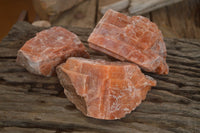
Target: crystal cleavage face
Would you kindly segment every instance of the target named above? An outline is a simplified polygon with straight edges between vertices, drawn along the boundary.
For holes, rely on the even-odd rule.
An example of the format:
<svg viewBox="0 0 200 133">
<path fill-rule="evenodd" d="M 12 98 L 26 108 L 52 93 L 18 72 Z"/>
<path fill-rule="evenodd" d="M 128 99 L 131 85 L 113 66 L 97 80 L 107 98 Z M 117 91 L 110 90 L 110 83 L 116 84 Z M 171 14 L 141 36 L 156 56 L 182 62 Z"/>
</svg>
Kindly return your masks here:
<svg viewBox="0 0 200 133">
<path fill-rule="evenodd" d="M 156 25 L 146 18 L 141 16 L 136 16 L 130 17 L 112 10 L 110 8 L 99 22 L 91 34 L 88 40 L 89 44 L 91 48 L 109 55 L 122 61 L 129 61 L 134 63 L 140 66 L 144 70 L 150 72 L 154 72 L 158 74 L 168 74 L 169 69 L 166 60 L 166 47 L 161 32 Z"/>
<path fill-rule="evenodd" d="M 42 32 L 37 33 L 35 37 L 27 41 L 24 45 L 18 52 L 17 58 L 17 62 L 22 66 L 26 68 L 29 72 L 36 74 L 47 76 L 51 76 L 51 75 L 55 74 L 55 70 L 56 66 L 65 61 L 68 57 L 72 56 L 76 56 L 89 57 L 89 55 L 86 51 L 85 47 L 84 46 L 77 36 L 73 33 L 61 27 L 53 27 L 51 28 L 46 30 L 40 31 Z"/>
<path fill-rule="evenodd" d="M 111 120 L 114 119 L 120 119 L 133 110 L 144 100 L 148 91 L 151 87 L 156 85 L 156 81 L 152 78 L 143 74 L 140 69 L 137 65 L 131 63 L 119 62 L 110 62 L 103 60 L 98 59 L 96 60 L 74 57 L 70 57 L 66 62 L 57 67 L 57 74 L 61 84 L 64 88 L 64 92 L 69 100 L 76 105 L 76 107 L 80 110 L 86 115 L 94 118 Z M 69 80 L 73 86 L 73 87 L 68 86 L 69 84 Z"/>
</svg>

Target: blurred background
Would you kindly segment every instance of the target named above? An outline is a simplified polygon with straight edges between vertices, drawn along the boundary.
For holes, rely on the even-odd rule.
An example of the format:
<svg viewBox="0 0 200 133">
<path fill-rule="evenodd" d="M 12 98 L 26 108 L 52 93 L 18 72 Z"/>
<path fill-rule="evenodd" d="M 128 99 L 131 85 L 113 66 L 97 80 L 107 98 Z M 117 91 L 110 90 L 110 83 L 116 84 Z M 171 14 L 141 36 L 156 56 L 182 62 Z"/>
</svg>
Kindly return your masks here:
<svg viewBox="0 0 200 133">
<path fill-rule="evenodd" d="M 51 25 L 58 25 L 78 27 L 85 28 L 93 28 L 97 23 L 103 15 L 107 9 L 111 8 L 118 11 L 131 16 L 136 15 L 142 15 L 149 18 L 152 21 L 156 23 L 161 30 L 164 36 L 168 38 L 184 38 L 191 39 L 200 40 L 200 0 L 0 0 L 0 19 L 1 17 L 0 26 L 0 40 L 5 36 L 6 36 L 13 24 L 14 24 L 18 21 L 26 21 L 36 26 L 42 26 L 47 27 Z"/>
</svg>

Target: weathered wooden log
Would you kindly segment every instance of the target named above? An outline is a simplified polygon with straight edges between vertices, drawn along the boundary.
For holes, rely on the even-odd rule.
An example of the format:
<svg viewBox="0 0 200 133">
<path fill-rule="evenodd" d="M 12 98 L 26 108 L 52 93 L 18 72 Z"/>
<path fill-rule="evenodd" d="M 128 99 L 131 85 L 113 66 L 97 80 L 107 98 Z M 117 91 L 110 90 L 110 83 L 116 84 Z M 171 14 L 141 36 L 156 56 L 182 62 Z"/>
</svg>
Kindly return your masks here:
<svg viewBox="0 0 200 133">
<path fill-rule="evenodd" d="M 168 52 L 167 61 L 170 67 L 169 75 L 159 75 L 147 73 L 158 81 L 158 85 L 149 92 L 145 101 L 134 111 L 131 114 L 120 120 L 111 121 L 99 120 L 87 117 L 77 110 L 74 105 L 66 99 L 63 93 L 63 89 L 60 85 L 57 77 L 52 77 L 48 78 L 31 74 L 15 63 L 16 53 L 19 48 L 29 39 L 35 35 L 35 33 L 40 31 L 44 28 L 35 27 L 25 22 L 17 22 L 12 28 L 7 37 L 2 40 L 0 44 L 0 132 L 7 132 L 18 131 L 24 132 L 28 131 L 43 132 L 67 131 L 76 132 L 128 132 L 147 133 L 158 132 L 167 133 L 174 132 L 195 133 L 200 132 L 200 52 L 200 43 L 198 42 L 180 39 L 165 39 Z M 77 28 L 65 27 L 78 35 L 87 47 L 87 38 L 92 29 Z M 108 60 L 113 60 L 113 59 L 102 54 L 93 51 L 89 49 L 92 58 L 104 58 Z M 70 81 L 67 86 L 71 86 Z"/>
<path fill-rule="evenodd" d="M 105 13 L 108 9 L 112 9 L 116 11 L 120 11 L 127 8 L 129 4 L 129 0 L 108 0 L 110 1 L 106 0 L 101 0 L 100 2 L 101 6 L 100 4 L 101 8 L 100 6 L 100 11 L 102 14 L 106 14 Z"/>
<path fill-rule="evenodd" d="M 57 131 L 55 130 L 48 130 L 44 129 L 32 128 L 27 128 L 13 127 L 3 127 L 5 128 L 0 128 L 0 132 L 3 133 L 13 133 L 13 131 L 16 133 L 54 133 Z"/>
<path fill-rule="evenodd" d="M 161 8 L 150 13 L 151 19 L 151 21 L 155 22 L 161 30 L 163 34 L 165 37 L 174 38 L 188 38 L 193 39 L 191 38 L 198 39 L 200 42 L 200 26 L 198 26 L 200 23 L 200 0 L 183 0 L 182 2 Z"/>
<path fill-rule="evenodd" d="M 155 10 L 164 6 L 170 5 L 181 1 L 183 0 L 131 0 L 131 3 L 129 9 L 128 9 L 130 14 L 142 14 L 147 13 L 151 11 Z"/>
</svg>

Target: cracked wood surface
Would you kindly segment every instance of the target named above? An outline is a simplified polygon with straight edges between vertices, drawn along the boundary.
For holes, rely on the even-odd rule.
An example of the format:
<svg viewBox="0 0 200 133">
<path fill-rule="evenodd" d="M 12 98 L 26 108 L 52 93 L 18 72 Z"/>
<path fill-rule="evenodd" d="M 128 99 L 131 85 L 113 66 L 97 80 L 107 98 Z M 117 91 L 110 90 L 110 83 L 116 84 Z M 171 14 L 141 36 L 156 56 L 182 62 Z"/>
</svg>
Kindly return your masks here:
<svg viewBox="0 0 200 133">
<path fill-rule="evenodd" d="M 0 132 L 4 133 L 16 131 L 14 132 L 39 132 L 43 133 L 70 132 L 123 132 L 130 133 L 134 132 L 141 133 L 161 133 L 170 133 L 174 132 L 193 133 L 200 132 L 200 59 L 200 43 L 198 42 L 181 39 L 165 39 L 168 54 L 167 59 L 170 69 L 169 75 L 158 75 L 150 73 L 144 73 L 153 77 L 158 81 L 158 85 L 149 92 L 146 99 L 138 108 L 121 120 L 108 121 L 95 119 L 86 117 L 79 111 L 75 107 L 63 94 L 63 89 L 59 83 L 57 77 L 50 77 L 50 78 L 34 75 L 29 73 L 23 68 L 17 65 L 15 61 L 17 51 L 24 43 L 26 41 L 35 35 L 35 33 L 41 31 L 43 28 L 37 28 L 25 22 L 17 22 L 12 28 L 7 37 L 4 38 L 0 44 Z M 87 47 L 87 38 L 92 29 L 77 28 L 65 27 L 68 29 L 77 34 Z M 93 51 L 88 48 L 93 58 L 103 58 L 109 60 L 114 60 L 114 59 Z M 69 88 L 71 85 L 69 81 Z"/>
</svg>

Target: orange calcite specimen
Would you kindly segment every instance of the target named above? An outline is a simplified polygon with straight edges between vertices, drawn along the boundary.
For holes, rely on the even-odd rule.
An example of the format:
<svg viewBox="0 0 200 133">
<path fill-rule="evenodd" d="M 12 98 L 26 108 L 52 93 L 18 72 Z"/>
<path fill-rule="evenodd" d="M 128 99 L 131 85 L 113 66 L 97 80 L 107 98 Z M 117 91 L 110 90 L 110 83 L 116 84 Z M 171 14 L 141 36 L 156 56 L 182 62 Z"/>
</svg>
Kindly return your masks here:
<svg viewBox="0 0 200 133">
<path fill-rule="evenodd" d="M 159 74 L 168 74 L 169 69 L 166 60 L 166 48 L 161 31 L 159 30 L 157 26 L 148 19 L 144 17 L 140 16 L 136 16 L 130 17 L 112 10 L 110 8 L 105 14 L 91 34 L 88 40 L 90 47 L 98 51 L 101 51 L 122 61 L 129 61 L 134 63 L 138 65 L 146 71 L 151 72 L 155 72 Z"/>
<path fill-rule="evenodd" d="M 70 57 L 66 62 L 62 64 L 57 67 L 57 74 L 61 84 L 64 88 L 64 91 L 67 97 L 71 102 L 75 104 L 77 108 L 83 112 L 86 116 L 102 119 L 112 120 L 113 119 L 120 119 L 133 110 L 144 100 L 148 91 L 151 87 L 156 85 L 156 81 L 152 78 L 143 74 L 138 66 L 130 63 L 120 62 L 108 62 L 104 60 L 95 60 L 87 59 L 76 57 Z M 69 80 L 73 86 L 68 86 L 70 85 Z"/>
<path fill-rule="evenodd" d="M 85 47 L 84 46 L 77 36 L 73 33 L 61 27 L 52 27 L 52 28 L 45 30 L 42 31 L 36 34 L 36 36 L 25 43 L 23 47 L 18 51 L 17 60 L 17 61 L 20 65 L 24 67 L 30 72 L 37 74 L 46 76 L 50 76 L 55 73 L 55 67 L 59 64 L 65 62 L 66 59 L 71 56 L 74 56 L 89 57 L 89 55 L 86 51 Z"/>
</svg>

